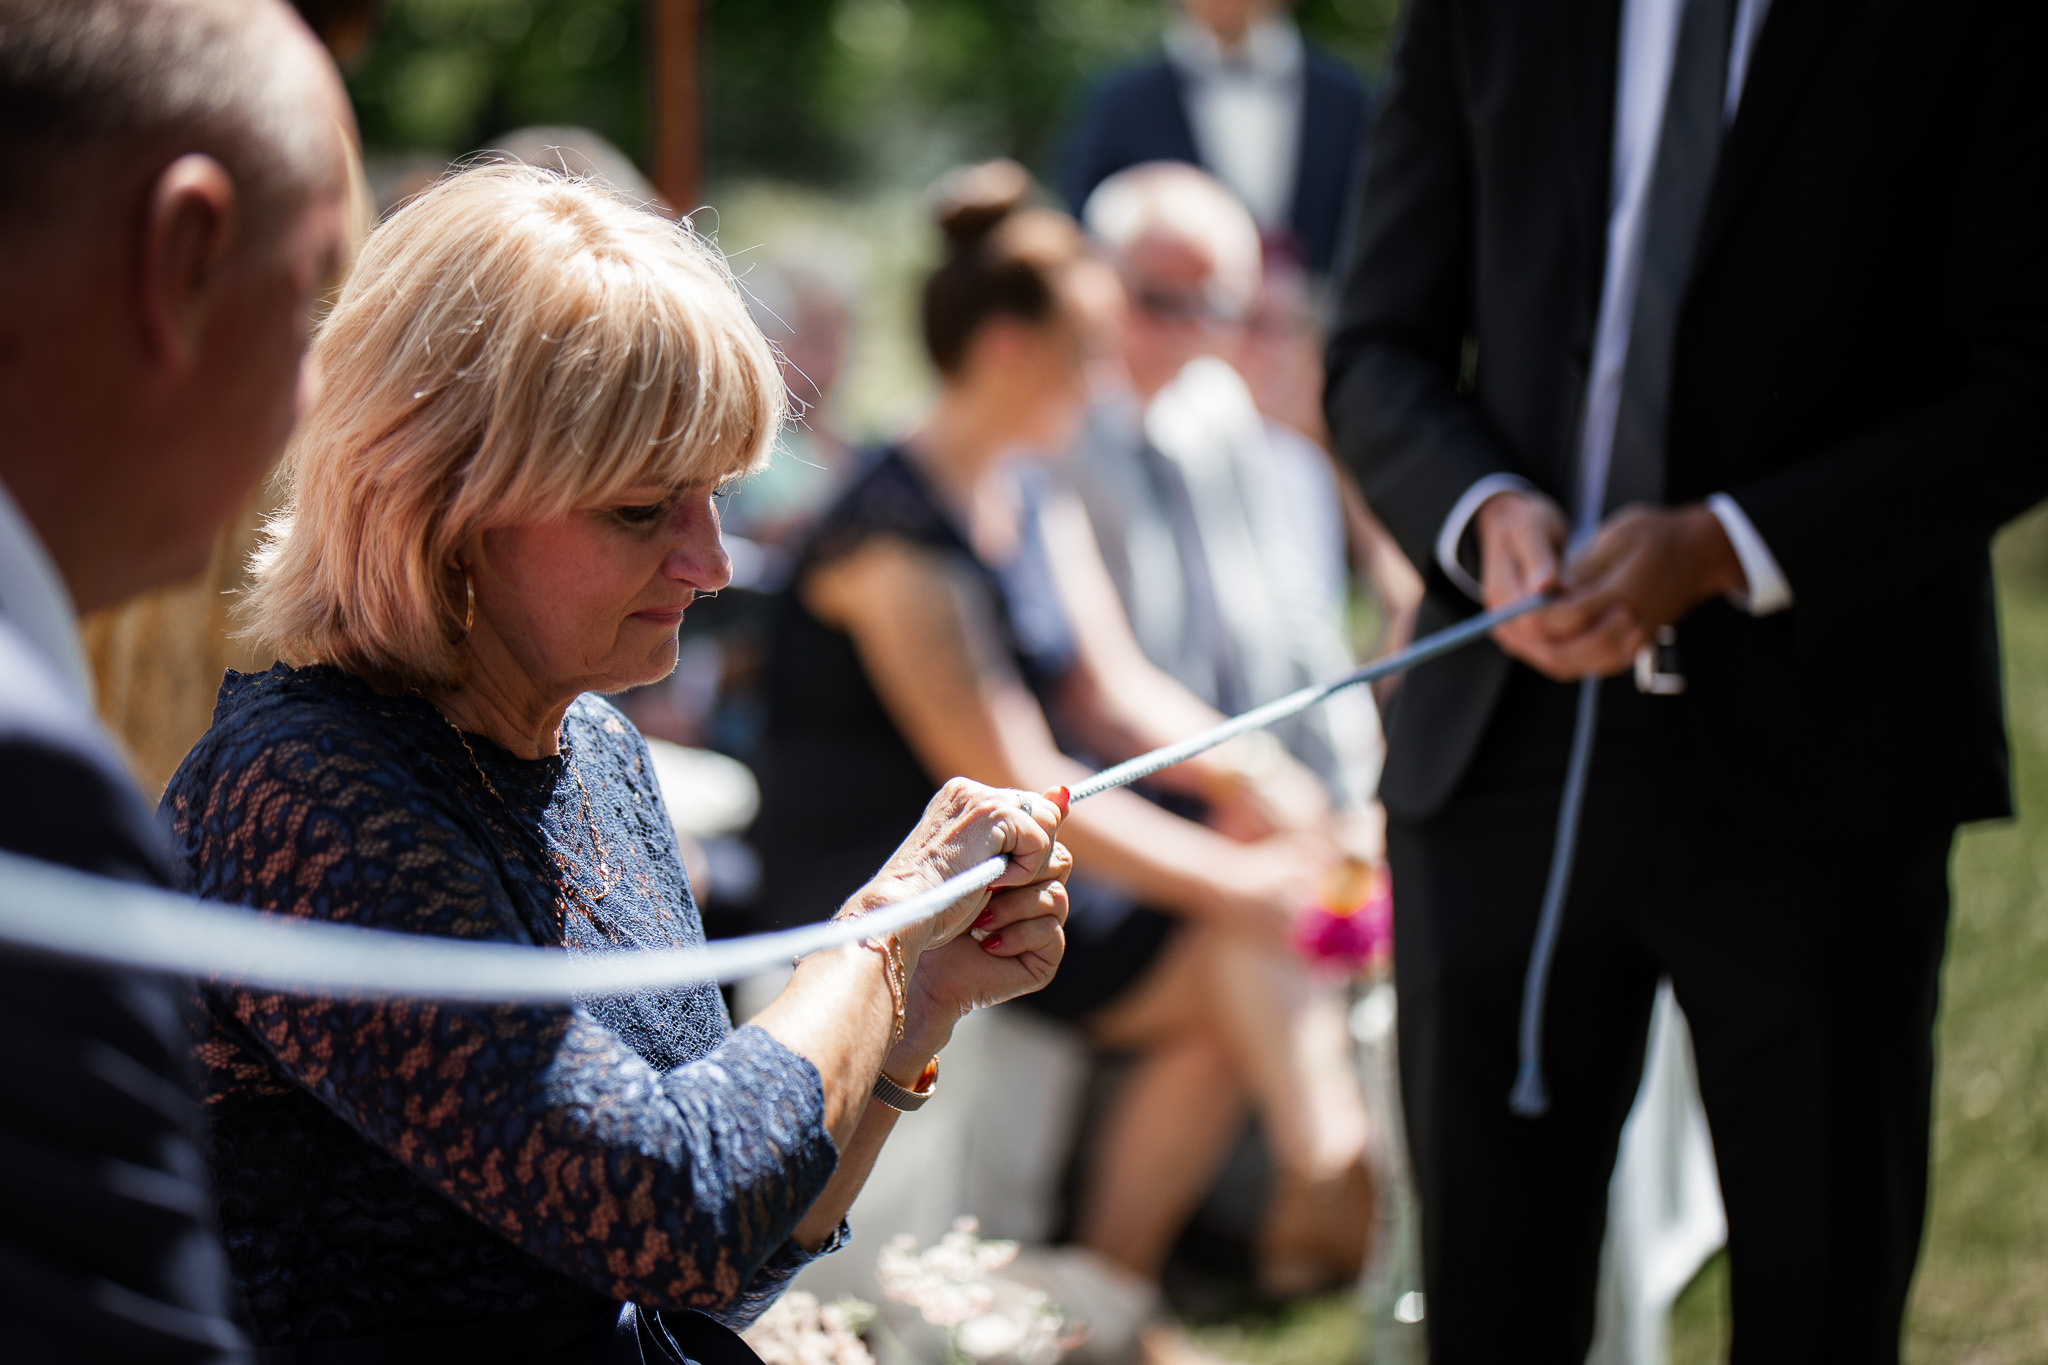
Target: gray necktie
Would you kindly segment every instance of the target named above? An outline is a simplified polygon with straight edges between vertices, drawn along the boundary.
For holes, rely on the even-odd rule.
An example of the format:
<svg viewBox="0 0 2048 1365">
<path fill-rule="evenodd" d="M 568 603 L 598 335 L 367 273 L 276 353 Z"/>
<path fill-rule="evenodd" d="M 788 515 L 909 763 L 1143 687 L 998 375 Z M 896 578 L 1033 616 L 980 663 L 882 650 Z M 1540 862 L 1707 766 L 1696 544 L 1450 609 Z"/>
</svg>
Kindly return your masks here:
<svg viewBox="0 0 2048 1365">
<path fill-rule="evenodd" d="M 1603 507 L 1608 510 L 1633 502 L 1662 503 L 1665 486 L 1665 453 L 1676 330 L 1720 150 L 1734 0 L 1685 0 L 1668 97 L 1657 149 L 1647 215 L 1643 259 L 1632 322 Z"/>
</svg>

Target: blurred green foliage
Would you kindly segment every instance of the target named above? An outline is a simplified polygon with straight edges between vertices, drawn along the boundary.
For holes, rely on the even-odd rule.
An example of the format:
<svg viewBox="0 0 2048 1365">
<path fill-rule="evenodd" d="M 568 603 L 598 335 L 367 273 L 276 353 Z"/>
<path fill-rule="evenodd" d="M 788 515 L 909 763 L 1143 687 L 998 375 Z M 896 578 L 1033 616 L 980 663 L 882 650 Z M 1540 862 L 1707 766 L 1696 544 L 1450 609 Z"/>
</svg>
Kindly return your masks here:
<svg viewBox="0 0 2048 1365">
<path fill-rule="evenodd" d="M 709 177 L 722 180 L 769 176 L 834 187 L 921 182 L 963 158 L 1006 153 L 1045 171 L 1057 158 L 1059 138 L 1089 80 L 1110 66 L 1154 50 L 1171 0 L 702 0 Z M 368 146 L 377 151 L 419 150 L 459 155 L 514 127 L 541 123 L 586 125 L 645 160 L 644 0 L 388 0 L 376 42 L 350 80 Z M 1300 0 L 1297 16 L 1312 39 L 1372 72 L 1383 62 L 1400 0 Z"/>
</svg>

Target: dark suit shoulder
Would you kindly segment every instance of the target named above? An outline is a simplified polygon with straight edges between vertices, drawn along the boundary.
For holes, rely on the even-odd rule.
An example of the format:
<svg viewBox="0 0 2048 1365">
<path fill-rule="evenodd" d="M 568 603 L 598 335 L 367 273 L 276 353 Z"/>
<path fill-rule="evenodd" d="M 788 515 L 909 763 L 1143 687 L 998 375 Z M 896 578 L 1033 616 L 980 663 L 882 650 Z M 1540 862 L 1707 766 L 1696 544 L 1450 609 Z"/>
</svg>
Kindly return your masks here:
<svg viewBox="0 0 2048 1365">
<path fill-rule="evenodd" d="M 1304 75 L 1310 87 L 1318 89 L 1329 98 L 1346 101 L 1363 111 L 1369 102 L 1369 88 L 1360 73 L 1346 61 L 1312 44 L 1304 44 Z"/>
<path fill-rule="evenodd" d="M 103 766 L 64 743 L 33 735 L 0 733 L 0 849 L 107 877 L 169 885 L 170 878 L 160 829 L 137 794 Z"/>
<path fill-rule="evenodd" d="M 102 875 L 169 884 L 163 837 L 102 727 L 48 658 L 4 617 L 0 617 L 0 848 Z"/>
<path fill-rule="evenodd" d="M 1059 188 L 1077 214 L 1093 189 L 1109 176 L 1130 166 L 1161 159 L 1200 164 L 1182 99 L 1179 75 L 1163 56 L 1114 69 L 1098 79 L 1090 88 L 1064 156 Z"/>
<path fill-rule="evenodd" d="M 1162 56 L 1112 69 L 1098 79 L 1091 91 L 1091 103 L 1099 108 L 1112 110 L 1169 96 L 1178 98 L 1179 80 L 1170 62 Z"/>
</svg>

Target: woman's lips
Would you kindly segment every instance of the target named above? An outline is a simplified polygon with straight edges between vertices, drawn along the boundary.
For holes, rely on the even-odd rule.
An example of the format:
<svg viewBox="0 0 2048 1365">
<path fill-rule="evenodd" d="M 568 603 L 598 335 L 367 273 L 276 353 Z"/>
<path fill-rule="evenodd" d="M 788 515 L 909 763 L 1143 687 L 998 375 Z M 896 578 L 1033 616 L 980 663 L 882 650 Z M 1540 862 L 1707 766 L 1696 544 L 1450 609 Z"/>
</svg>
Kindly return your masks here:
<svg viewBox="0 0 2048 1365">
<path fill-rule="evenodd" d="M 671 607 L 643 609 L 632 613 L 633 617 L 656 625 L 672 627 L 678 625 L 683 619 L 688 603 Z"/>
</svg>

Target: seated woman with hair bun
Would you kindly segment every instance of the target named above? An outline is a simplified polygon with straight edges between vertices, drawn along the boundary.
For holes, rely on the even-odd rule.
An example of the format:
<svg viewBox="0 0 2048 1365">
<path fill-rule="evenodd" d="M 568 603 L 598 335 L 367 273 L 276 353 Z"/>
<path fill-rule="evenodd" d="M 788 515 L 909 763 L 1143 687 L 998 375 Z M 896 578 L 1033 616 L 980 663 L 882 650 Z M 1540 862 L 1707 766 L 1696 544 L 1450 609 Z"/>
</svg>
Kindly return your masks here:
<svg viewBox="0 0 2048 1365">
<path fill-rule="evenodd" d="M 595 187 L 519 165 L 493 165 L 450 175 L 377 228 L 314 347 L 325 385 L 286 455 L 287 503 L 259 557 L 247 618 L 285 660 L 260 675 L 229 674 L 210 730 L 181 766 L 163 801 L 192 891 L 266 910 L 415 933 L 609 952 L 701 943 L 702 929 L 642 740 L 600 696 L 666 674 L 691 600 L 728 580 L 713 493 L 762 459 L 782 419 L 783 381 L 722 260 L 682 228 Z M 1002 853 L 1010 862 L 996 889 L 895 934 L 806 957 L 780 999 L 735 1032 L 714 985 L 651 990 L 554 1009 L 312 999 L 221 987 L 204 992 L 204 1063 L 224 1239 L 265 1362 L 736 1360 L 750 1358 L 733 1337 L 808 1259 L 829 1248 L 899 1108 L 914 1109 L 935 1082 L 934 1057 L 965 1010 L 1042 987 L 1063 955 L 1064 871 L 1055 798 L 952 780 L 903 824 L 911 833 L 849 901 L 821 900 L 806 917 L 862 913 Z"/>
<path fill-rule="evenodd" d="M 921 427 L 873 461 L 814 531 L 772 639 L 762 817 L 757 821 L 770 914 L 792 919 L 829 887 L 850 884 L 888 850 L 890 830 L 956 771 L 996 784 L 1072 784 L 1091 769 L 1197 733 L 1221 717 L 1145 658 L 1132 634 L 1080 503 L 1027 457 L 1065 451 L 1081 419 L 1091 366 L 1107 354 L 1123 293 L 1068 216 L 1028 204 L 1033 184 L 1019 165 L 997 161 L 960 172 L 940 195 L 946 256 L 925 285 L 922 323 L 940 394 Z M 1259 1248 L 1261 1278 L 1273 1293 L 1302 1293 L 1356 1276 L 1370 1238 L 1367 1113 L 1350 1065 L 1341 998 L 1292 951 L 1289 932 L 1339 854 L 1321 781 L 1283 752 L 1235 743 L 1159 773 L 1152 795 L 1112 790 L 1076 809 L 1062 831 L 1087 873 L 1073 885 L 1067 966 L 1028 1006 L 1080 1026 L 1096 1046 L 1140 1056 L 1105 1123 L 1076 1219 L 1080 1244 L 1150 1282 L 1240 1133 L 1247 1104 L 1259 1112 L 1279 1169 Z"/>
</svg>

